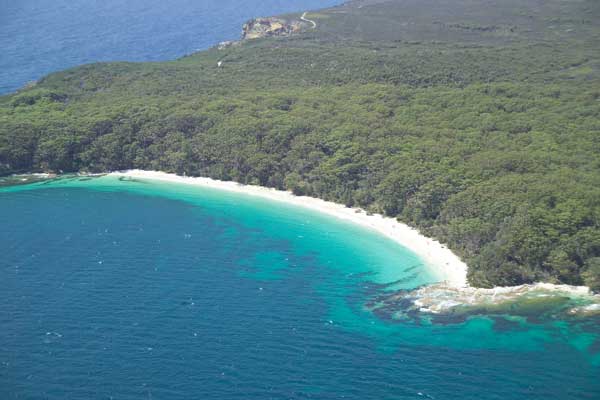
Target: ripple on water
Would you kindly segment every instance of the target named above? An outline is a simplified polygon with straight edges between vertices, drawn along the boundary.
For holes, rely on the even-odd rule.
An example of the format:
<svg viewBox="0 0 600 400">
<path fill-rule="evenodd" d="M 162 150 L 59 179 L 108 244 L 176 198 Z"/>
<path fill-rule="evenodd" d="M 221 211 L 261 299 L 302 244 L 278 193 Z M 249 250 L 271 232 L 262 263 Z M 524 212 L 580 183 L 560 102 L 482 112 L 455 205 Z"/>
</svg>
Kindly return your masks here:
<svg viewBox="0 0 600 400">
<path fill-rule="evenodd" d="M 390 295 L 397 285 L 420 285 L 428 278 L 413 257 L 376 236 L 324 217 L 213 192 L 207 193 L 178 186 L 169 187 L 103 178 L 45 185 L 45 189 L 0 192 L 0 241 L 3 245 L 0 272 L 3 289 L 0 293 L 0 397 L 51 398 L 189 398 L 190 393 L 199 398 L 344 398 L 367 399 L 396 398 L 521 398 L 570 399 L 599 394 L 598 367 L 592 363 L 598 352 L 598 324 L 584 321 L 556 320 L 534 324 L 524 318 L 501 321 L 493 315 L 442 324 L 414 319 L 394 320 L 365 308 L 381 295 Z"/>
</svg>

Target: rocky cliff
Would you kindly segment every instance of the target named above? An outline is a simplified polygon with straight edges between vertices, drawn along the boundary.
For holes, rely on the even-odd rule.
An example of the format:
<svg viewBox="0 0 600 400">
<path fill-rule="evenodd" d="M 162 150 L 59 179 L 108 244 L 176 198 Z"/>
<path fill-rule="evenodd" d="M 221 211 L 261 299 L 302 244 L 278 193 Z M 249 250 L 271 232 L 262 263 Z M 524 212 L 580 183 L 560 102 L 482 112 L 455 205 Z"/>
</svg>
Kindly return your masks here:
<svg viewBox="0 0 600 400">
<path fill-rule="evenodd" d="M 287 36 L 300 31 L 308 25 L 304 21 L 298 20 L 290 20 L 274 17 L 269 17 L 267 18 L 257 18 L 249 21 L 243 25 L 242 36 L 242 40 L 276 36 Z"/>
</svg>

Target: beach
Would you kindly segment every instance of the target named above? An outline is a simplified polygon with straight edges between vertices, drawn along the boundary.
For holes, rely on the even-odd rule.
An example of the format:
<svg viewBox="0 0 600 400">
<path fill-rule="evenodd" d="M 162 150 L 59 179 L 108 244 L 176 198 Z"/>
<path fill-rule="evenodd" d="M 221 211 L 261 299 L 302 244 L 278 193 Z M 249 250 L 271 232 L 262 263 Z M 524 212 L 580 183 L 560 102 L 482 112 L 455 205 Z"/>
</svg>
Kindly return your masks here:
<svg viewBox="0 0 600 400">
<path fill-rule="evenodd" d="M 568 288 L 556 293 L 539 285 L 502 290 L 447 287 L 417 254 L 370 228 L 311 209 L 290 203 L 243 193 L 255 188 L 229 184 L 230 191 L 195 185 L 194 179 L 138 174 L 83 174 L 82 172 L 0 188 L 3 254 L 0 274 L 6 285 L 0 296 L 0 314 L 6 319 L 0 338 L 14 354 L 3 376 L 4 381 L 27 382 L 35 387 L 64 387 L 53 398 L 63 398 L 78 388 L 82 399 L 94 392 L 108 398 L 112 382 L 122 382 L 124 397 L 135 398 L 147 395 L 143 385 L 151 375 L 153 397 L 182 398 L 191 392 L 210 400 L 256 392 L 256 399 L 270 396 L 286 398 L 309 393 L 332 398 L 344 391 L 362 400 L 389 398 L 391 393 L 408 398 L 451 398 L 458 388 L 468 390 L 473 382 L 481 382 L 493 396 L 509 398 L 533 382 L 547 393 L 552 381 L 574 394 L 589 393 L 597 385 L 599 305 Z M 579 371 L 568 380 L 536 372 L 542 371 Z M 498 366 L 488 381 L 479 381 L 481 371 L 491 364 Z M 343 371 L 341 380 L 331 379 L 332 371 Z M 90 382 L 85 371 L 96 371 Z M 465 397 L 478 397 L 475 389 Z M 180 392 L 172 391 L 174 381 Z"/>
<path fill-rule="evenodd" d="M 416 254 L 423 260 L 429 270 L 442 282 L 451 287 L 460 288 L 467 287 L 467 265 L 455 254 L 444 245 L 434 239 L 424 236 L 417 230 L 392 218 L 383 216 L 379 214 L 367 214 L 364 210 L 347 207 L 343 205 L 307 196 L 297 196 L 290 192 L 253 185 L 245 185 L 229 181 L 222 181 L 201 177 L 185 177 L 157 171 L 133 170 L 113 172 L 109 175 L 115 176 L 187 184 L 254 196 L 310 209 L 343 220 L 351 222 L 374 231 L 392 240 Z"/>
</svg>

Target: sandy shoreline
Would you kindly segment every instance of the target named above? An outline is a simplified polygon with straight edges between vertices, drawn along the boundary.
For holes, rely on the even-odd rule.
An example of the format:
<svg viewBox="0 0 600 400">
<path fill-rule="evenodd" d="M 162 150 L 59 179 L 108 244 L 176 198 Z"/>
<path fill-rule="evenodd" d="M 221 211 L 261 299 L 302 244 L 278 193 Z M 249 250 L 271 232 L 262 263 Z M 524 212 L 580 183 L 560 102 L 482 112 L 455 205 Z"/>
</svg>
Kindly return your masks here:
<svg viewBox="0 0 600 400">
<path fill-rule="evenodd" d="M 108 175 L 187 184 L 245 194 L 264 198 L 306 208 L 366 227 L 393 240 L 418 255 L 425 263 L 430 270 L 441 281 L 452 287 L 467 287 L 467 266 L 459 257 L 438 241 L 425 237 L 416 230 L 391 218 L 376 214 L 368 215 L 364 211 L 315 198 L 304 196 L 297 196 L 289 192 L 252 185 L 244 185 L 234 182 L 220 181 L 208 178 L 196 177 L 186 177 L 155 171 L 131 170 L 120 172 L 114 172 Z"/>
</svg>

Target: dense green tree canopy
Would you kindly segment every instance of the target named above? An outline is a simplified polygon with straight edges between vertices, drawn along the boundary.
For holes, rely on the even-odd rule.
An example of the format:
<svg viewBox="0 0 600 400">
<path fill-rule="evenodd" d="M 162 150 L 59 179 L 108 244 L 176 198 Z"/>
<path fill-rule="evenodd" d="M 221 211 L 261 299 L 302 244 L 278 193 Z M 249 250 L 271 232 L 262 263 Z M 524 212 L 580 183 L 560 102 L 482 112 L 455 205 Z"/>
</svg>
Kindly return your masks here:
<svg viewBox="0 0 600 400">
<path fill-rule="evenodd" d="M 469 281 L 478 286 L 509 285 L 541 280 L 589 285 L 600 290 L 600 74 L 600 4 L 595 0 L 504 1 L 492 3 L 455 0 L 441 3 L 428 0 L 365 0 L 307 15 L 318 23 L 318 28 L 298 36 L 253 41 L 221 50 L 213 49 L 170 62 L 94 64 L 56 73 L 14 94 L 0 98 L 0 175 L 26 171 L 106 171 L 133 168 L 154 169 L 276 187 L 391 215 L 446 243 L 469 263 Z"/>
</svg>

